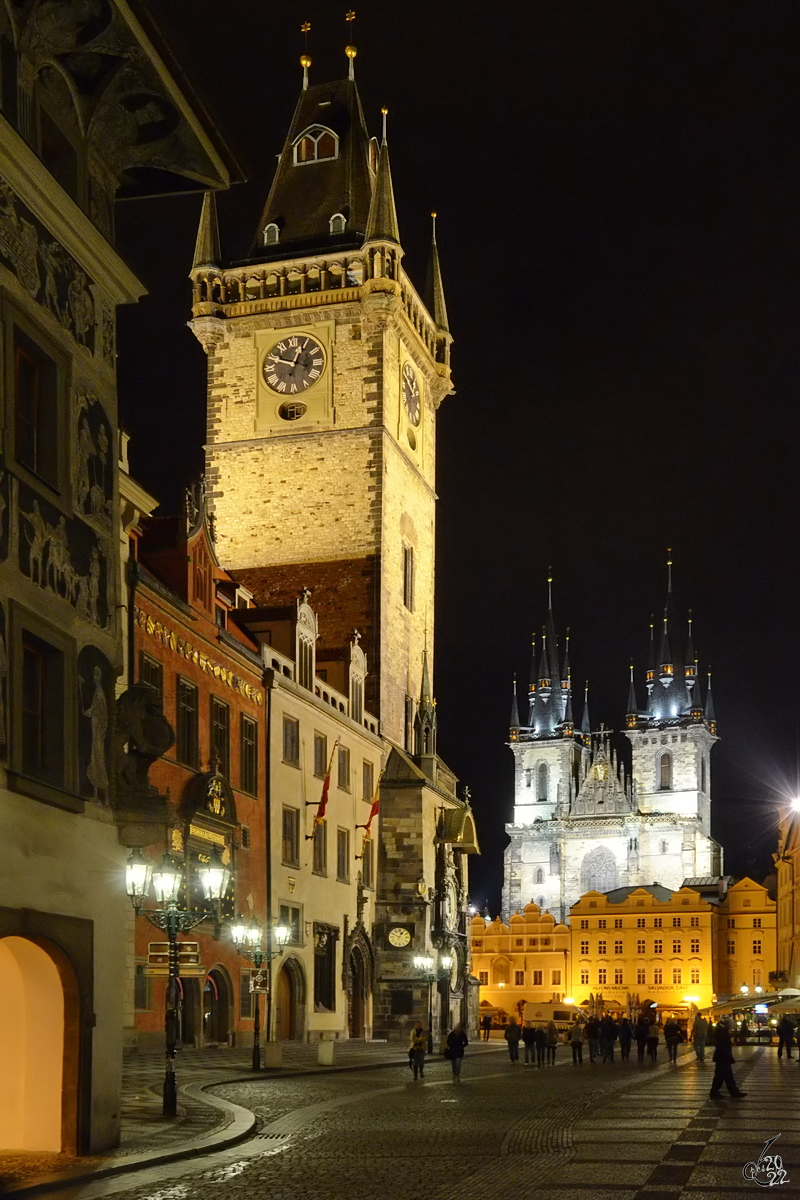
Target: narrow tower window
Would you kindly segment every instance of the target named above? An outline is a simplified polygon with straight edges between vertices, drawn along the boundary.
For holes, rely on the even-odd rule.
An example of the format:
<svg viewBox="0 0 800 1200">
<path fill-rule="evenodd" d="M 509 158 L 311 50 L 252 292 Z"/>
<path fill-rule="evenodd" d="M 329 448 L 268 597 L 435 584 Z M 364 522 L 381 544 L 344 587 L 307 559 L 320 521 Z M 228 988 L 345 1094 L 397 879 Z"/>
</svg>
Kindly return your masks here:
<svg viewBox="0 0 800 1200">
<path fill-rule="evenodd" d="M 544 881 L 544 873 L 542 868 L 538 868 L 536 872 L 536 876 L 535 881 L 538 884 L 542 884 Z"/>
<path fill-rule="evenodd" d="M 410 546 L 403 546 L 403 602 L 405 607 L 410 611 L 414 611 L 414 549 Z"/>
<path fill-rule="evenodd" d="M 346 219 L 342 213 L 336 213 L 330 219 L 330 233 L 333 235 L 344 234 L 346 227 Z"/>
<path fill-rule="evenodd" d="M 659 762 L 659 790 L 670 790 L 672 787 L 672 759 L 670 753 L 665 753 L 661 755 Z"/>
<path fill-rule="evenodd" d="M 279 241 L 279 229 L 278 225 L 274 223 L 269 223 L 264 230 L 263 237 L 264 245 L 276 245 Z"/>
<path fill-rule="evenodd" d="M 549 774 L 547 765 L 543 763 L 539 765 L 537 772 L 537 801 L 547 801 L 548 797 L 548 785 L 549 781 L 548 776 Z"/>
</svg>

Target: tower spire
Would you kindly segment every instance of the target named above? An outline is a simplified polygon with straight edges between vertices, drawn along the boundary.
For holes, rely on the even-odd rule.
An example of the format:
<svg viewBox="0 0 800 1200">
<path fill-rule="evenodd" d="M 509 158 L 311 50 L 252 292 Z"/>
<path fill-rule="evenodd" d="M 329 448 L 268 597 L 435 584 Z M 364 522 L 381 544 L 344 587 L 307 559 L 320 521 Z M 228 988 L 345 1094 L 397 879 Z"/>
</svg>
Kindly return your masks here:
<svg viewBox="0 0 800 1200">
<path fill-rule="evenodd" d="M 589 715 L 589 707 L 588 698 L 589 686 L 588 679 L 585 683 L 584 696 L 584 706 L 581 727 L 581 732 L 585 735 L 586 739 L 590 739 L 591 735 L 591 727 Z"/>
<path fill-rule="evenodd" d="M 303 91 L 308 91 L 309 79 L 308 71 L 312 62 L 311 58 L 308 53 L 308 34 L 312 28 L 310 22 L 305 21 L 300 28 L 304 36 L 304 51 L 300 58 L 300 63 L 303 68 Z"/>
<path fill-rule="evenodd" d="M 193 270 L 205 267 L 221 267 L 221 254 L 215 192 L 208 191 L 204 194 L 192 267 Z"/>
<path fill-rule="evenodd" d="M 443 288 L 436 235 L 436 222 L 437 212 L 432 212 L 432 240 L 424 294 L 424 299 L 426 306 L 438 329 L 444 332 L 449 332 L 448 317 Z"/>
<path fill-rule="evenodd" d="M 715 710 L 712 692 L 712 676 L 709 669 L 707 679 L 708 679 L 706 700 L 704 714 L 706 723 L 709 727 L 712 734 L 716 734 L 716 723 Z"/>
<path fill-rule="evenodd" d="M 417 756 L 434 756 L 436 752 L 437 720 L 436 705 L 431 693 L 428 663 L 427 632 L 423 651 L 422 676 L 420 694 L 415 721 L 415 752 Z"/>
<path fill-rule="evenodd" d="M 517 678 L 515 674 L 513 679 L 511 712 L 510 717 L 510 732 L 511 740 L 518 740 L 520 726 L 517 693 Z"/>
<path fill-rule="evenodd" d="M 354 81 L 354 63 L 357 53 L 356 47 L 352 42 L 352 23 L 355 19 L 356 14 L 354 10 L 349 10 L 346 15 L 346 20 L 348 24 L 348 44 L 344 50 L 349 61 L 348 77 L 350 81 Z"/>
<path fill-rule="evenodd" d="M 373 241 L 387 241 L 400 245 L 400 239 L 389 159 L 388 145 L 386 138 L 386 116 L 389 110 L 384 107 L 382 113 L 384 119 L 383 128 L 383 136 L 376 175 L 374 183 L 365 236 L 365 243 Z"/>
</svg>

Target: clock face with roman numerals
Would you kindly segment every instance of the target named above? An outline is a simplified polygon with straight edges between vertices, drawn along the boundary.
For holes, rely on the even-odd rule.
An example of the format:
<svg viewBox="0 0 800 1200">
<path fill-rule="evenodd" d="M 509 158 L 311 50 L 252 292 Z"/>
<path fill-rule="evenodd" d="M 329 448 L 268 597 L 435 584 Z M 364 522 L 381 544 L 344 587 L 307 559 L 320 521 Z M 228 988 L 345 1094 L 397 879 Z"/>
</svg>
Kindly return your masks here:
<svg viewBox="0 0 800 1200">
<path fill-rule="evenodd" d="M 302 333 L 288 336 L 273 346 L 265 356 L 262 367 L 266 384 L 275 392 L 287 396 L 297 395 L 304 392 L 319 380 L 325 368 L 325 353 L 319 342 L 310 335 Z"/>
<path fill-rule="evenodd" d="M 406 362 L 403 367 L 402 374 L 403 399 L 408 417 L 414 427 L 419 426 L 421 413 L 421 396 L 419 384 L 416 374 L 410 363 Z"/>
</svg>

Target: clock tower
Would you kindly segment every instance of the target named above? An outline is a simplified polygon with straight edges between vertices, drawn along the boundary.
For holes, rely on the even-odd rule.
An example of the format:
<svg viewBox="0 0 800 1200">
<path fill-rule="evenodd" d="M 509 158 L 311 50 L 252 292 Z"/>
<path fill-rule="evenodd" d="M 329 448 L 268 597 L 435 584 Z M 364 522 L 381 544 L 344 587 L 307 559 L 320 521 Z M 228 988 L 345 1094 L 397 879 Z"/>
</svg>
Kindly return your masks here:
<svg viewBox="0 0 800 1200">
<path fill-rule="evenodd" d="M 352 55 L 348 79 L 308 87 L 308 70 L 265 205 L 247 259 L 228 263 L 221 255 L 213 194 L 205 196 L 192 273 L 194 331 L 208 354 L 207 476 L 220 561 L 237 575 L 264 608 L 281 603 L 301 584 L 311 589 L 322 632 L 316 661 L 324 661 L 326 636 L 334 650 L 358 628 L 369 665 L 367 708 L 379 715 L 384 736 L 410 750 L 425 641 L 433 625 L 434 577 L 436 412 L 450 391 L 450 338 L 434 233 L 426 287 L 420 294 L 405 271 L 391 177 L 384 110 L 381 141 L 369 135 L 354 79 Z"/>
</svg>

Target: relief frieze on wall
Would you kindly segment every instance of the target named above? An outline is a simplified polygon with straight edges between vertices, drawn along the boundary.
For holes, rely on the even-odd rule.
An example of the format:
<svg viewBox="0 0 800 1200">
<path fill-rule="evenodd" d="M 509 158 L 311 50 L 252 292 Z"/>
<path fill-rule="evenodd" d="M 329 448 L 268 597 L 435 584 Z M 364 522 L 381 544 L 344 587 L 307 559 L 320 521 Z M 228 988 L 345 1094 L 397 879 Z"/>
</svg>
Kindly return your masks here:
<svg viewBox="0 0 800 1200">
<path fill-rule="evenodd" d="M 81 617 L 101 629 L 107 628 L 109 615 L 107 592 L 108 567 L 100 539 L 80 520 L 70 520 L 24 484 L 18 485 L 19 563 L 21 572 L 43 590 L 71 605 Z"/>
<path fill-rule="evenodd" d="M 95 348 L 95 304 L 91 289 L 93 284 L 74 258 L 53 238 L 45 227 L 16 195 L 0 174 L 0 260 L 16 277 L 33 300 L 49 311 L 78 344 L 94 354 Z"/>
<path fill-rule="evenodd" d="M 111 425 L 99 398 L 84 388 L 77 388 L 73 394 L 74 428 L 74 457 L 75 505 L 80 514 L 97 522 L 106 534 L 111 532 L 113 514 L 113 468 L 110 454 L 113 438 Z"/>
</svg>

